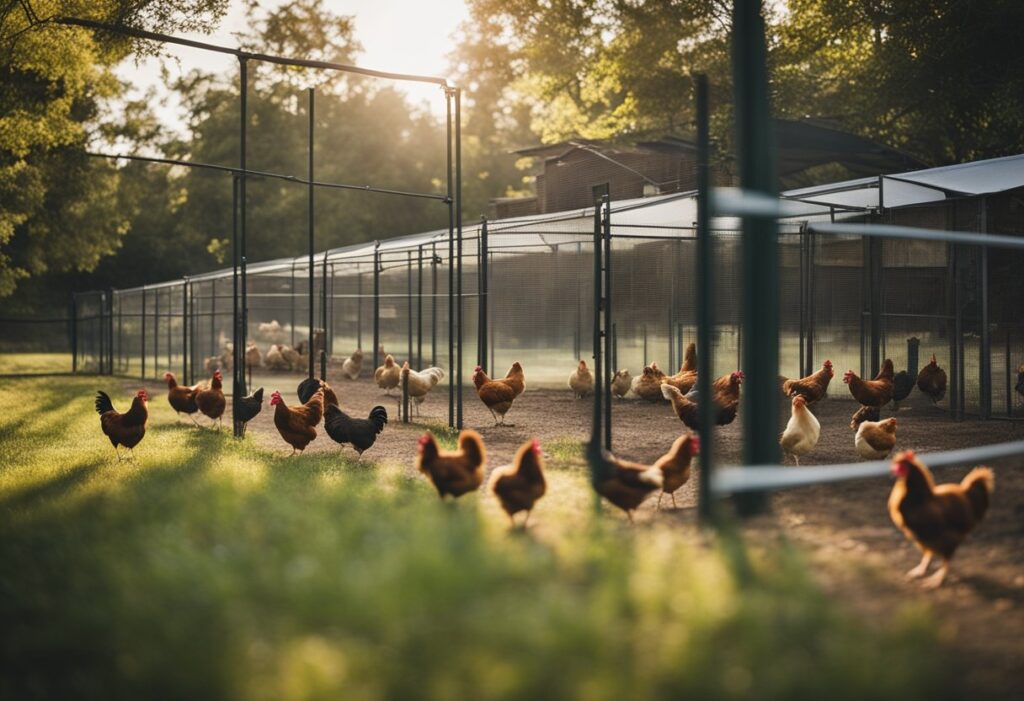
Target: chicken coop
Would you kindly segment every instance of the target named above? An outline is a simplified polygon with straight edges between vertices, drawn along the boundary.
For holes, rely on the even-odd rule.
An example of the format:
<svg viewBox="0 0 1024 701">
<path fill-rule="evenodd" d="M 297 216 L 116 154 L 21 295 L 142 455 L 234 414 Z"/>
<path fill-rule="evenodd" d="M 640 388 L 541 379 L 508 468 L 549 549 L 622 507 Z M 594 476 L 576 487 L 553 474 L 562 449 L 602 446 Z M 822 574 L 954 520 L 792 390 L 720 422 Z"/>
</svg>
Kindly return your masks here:
<svg viewBox="0 0 1024 701">
<path fill-rule="evenodd" d="M 589 361 L 594 353 L 594 311 L 605 275 L 611 316 L 610 366 L 637 374 L 652 361 L 668 373 L 678 369 L 686 345 L 696 339 L 696 201 L 695 192 L 611 202 L 606 212 L 601 208 L 464 223 L 459 241 L 445 229 L 344 247 L 303 256 L 251 264 L 240 288 L 231 268 L 127 290 L 76 294 L 74 330 L 76 369 L 156 380 L 170 369 L 192 382 L 229 362 L 235 304 L 244 310 L 245 335 L 264 359 L 271 345 L 296 350 L 290 360 L 269 369 L 262 360 L 249 371 L 306 373 L 320 350 L 326 351 L 328 373 L 359 347 L 370 370 L 382 361 L 378 348 L 418 368 L 436 364 L 446 370 L 452 416 L 458 413 L 459 383 L 470 390 L 475 365 L 501 375 L 514 360 L 523 363 L 529 386 L 561 387 L 580 358 Z M 1017 310 L 1024 297 L 1018 272 L 1024 257 L 1019 251 L 991 250 L 966 244 L 814 232 L 815 223 L 842 222 L 903 225 L 931 229 L 1017 234 L 1024 230 L 1024 155 L 935 169 L 853 180 L 781 193 L 779 228 L 779 373 L 789 377 L 808 375 L 829 358 L 838 370 L 873 376 L 884 358 L 913 373 L 933 356 L 949 372 L 949 389 L 941 404 L 955 416 L 1021 417 L 1023 397 L 1012 389 L 1024 357 L 1024 324 Z M 715 376 L 740 368 L 743 345 L 739 221 L 722 217 L 713 220 L 713 343 Z M 594 245 L 606 246 L 600 273 L 594 273 Z"/>
</svg>

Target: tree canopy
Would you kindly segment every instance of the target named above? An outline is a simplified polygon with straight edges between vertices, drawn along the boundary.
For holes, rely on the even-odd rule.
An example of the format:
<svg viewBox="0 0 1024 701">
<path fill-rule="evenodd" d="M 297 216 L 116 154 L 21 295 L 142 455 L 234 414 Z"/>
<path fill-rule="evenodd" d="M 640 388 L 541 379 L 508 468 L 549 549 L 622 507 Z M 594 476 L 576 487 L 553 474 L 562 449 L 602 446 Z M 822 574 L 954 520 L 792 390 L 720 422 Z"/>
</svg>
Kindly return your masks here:
<svg viewBox="0 0 1024 701">
<path fill-rule="evenodd" d="M 128 103 L 111 69 L 128 55 L 159 53 L 156 45 L 46 22 L 55 14 L 73 15 L 164 32 L 208 30 L 217 25 L 229 0 L 0 0 L 0 260 L 0 297 L 9 296 L 20 283 L 26 294 L 61 294 L 62 287 L 122 287 L 209 270 L 224 264 L 231 233 L 231 176 L 212 172 L 140 163 L 117 164 L 84 156 L 87 146 L 116 143 L 125 150 L 143 148 L 177 158 L 232 166 L 238 164 L 239 76 L 196 71 L 169 83 L 187 115 L 185 134 L 170 133 L 157 122 L 146 98 Z M 727 159 L 732 137 L 729 0 L 466 0 L 471 16 L 455 36 L 451 71 L 464 91 L 463 152 L 463 213 L 468 220 L 485 211 L 489 197 L 523 193 L 530 183 L 510 153 L 519 147 L 576 136 L 611 139 L 690 132 L 693 116 L 691 77 L 696 71 L 708 74 L 712 87 L 712 125 L 719 152 Z M 1024 50 L 1014 33 L 1024 21 L 1024 4 L 1016 0 L 777 0 L 766 5 L 772 108 L 777 117 L 823 119 L 936 165 L 1024 152 Z M 248 162 L 253 169 L 305 176 L 307 142 L 306 87 L 316 87 L 316 179 L 441 194 L 445 184 L 443 123 L 408 104 L 403 94 L 387 83 L 347 74 L 250 64 Z M 322 0 L 293 0 L 268 11 L 249 3 L 248 30 L 239 41 L 251 50 L 353 63 L 361 56 L 355 19 L 331 12 Z M 439 202 L 324 189 L 316 193 L 317 249 L 445 226 L 448 212 Z M 253 260 L 295 255 L 306 247 L 306 188 L 278 180 L 248 180 L 249 258 Z M 32 277 L 61 284 L 30 285 Z"/>
</svg>

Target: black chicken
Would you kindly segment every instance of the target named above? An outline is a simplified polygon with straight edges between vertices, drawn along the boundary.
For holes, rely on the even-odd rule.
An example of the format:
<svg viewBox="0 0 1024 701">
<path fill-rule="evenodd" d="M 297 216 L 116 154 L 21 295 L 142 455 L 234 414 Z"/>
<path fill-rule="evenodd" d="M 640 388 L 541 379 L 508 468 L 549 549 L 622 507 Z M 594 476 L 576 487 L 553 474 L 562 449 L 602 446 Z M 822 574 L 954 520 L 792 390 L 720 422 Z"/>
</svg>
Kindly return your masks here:
<svg viewBox="0 0 1024 701">
<path fill-rule="evenodd" d="M 332 439 L 340 444 L 351 443 L 359 455 L 374 445 L 377 435 L 382 432 L 388 420 L 386 409 L 382 406 L 377 406 L 372 409 L 367 419 L 353 418 L 340 409 L 337 405 L 327 405 L 324 416 L 324 426 L 328 434 Z"/>
<path fill-rule="evenodd" d="M 1022 365 L 1018 368 L 1017 377 L 1017 381 L 1015 386 L 1015 390 L 1024 397 L 1024 365 Z"/>
<path fill-rule="evenodd" d="M 899 402 L 907 398 L 914 387 L 917 379 L 919 366 L 919 347 L 920 341 L 915 337 L 907 338 L 908 362 L 907 369 L 895 374 L 893 378 L 893 407 L 895 411 L 899 411 Z"/>
<path fill-rule="evenodd" d="M 235 407 L 235 412 L 234 419 L 242 423 L 241 434 L 244 436 L 247 423 L 257 416 L 261 412 L 262 406 L 264 389 L 261 387 L 247 396 L 240 398 Z"/>
<path fill-rule="evenodd" d="M 306 377 L 298 386 L 297 393 L 300 403 L 305 404 L 316 392 L 322 385 L 324 389 L 324 399 L 325 405 L 333 405 L 337 406 L 339 403 L 337 396 L 331 387 L 325 380 L 310 377 Z"/>
</svg>

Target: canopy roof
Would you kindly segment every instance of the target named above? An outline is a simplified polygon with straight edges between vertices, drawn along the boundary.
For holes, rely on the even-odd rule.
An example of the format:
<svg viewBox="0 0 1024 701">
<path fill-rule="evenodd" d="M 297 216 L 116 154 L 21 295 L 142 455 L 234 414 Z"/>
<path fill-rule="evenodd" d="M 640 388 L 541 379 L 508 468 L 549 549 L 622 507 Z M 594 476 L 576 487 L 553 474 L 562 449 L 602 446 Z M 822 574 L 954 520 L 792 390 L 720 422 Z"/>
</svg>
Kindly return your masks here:
<svg viewBox="0 0 1024 701">
<path fill-rule="evenodd" d="M 1024 187 L 1024 154 L 1007 157 L 888 175 L 883 175 L 785 191 L 779 197 L 787 202 L 787 217 L 779 222 L 786 228 L 808 221 L 862 216 L 883 208 L 897 208 L 940 202 L 950 198 L 985 195 Z M 696 217 L 696 191 L 613 202 L 611 218 L 615 233 L 620 235 L 692 238 Z M 521 252 L 550 250 L 553 244 L 592 236 L 594 207 L 488 221 L 490 243 L 496 250 L 514 238 L 514 248 Z M 379 241 L 379 251 L 387 260 L 423 248 L 424 254 L 435 253 L 445 260 L 448 254 L 448 229 L 439 229 Z M 345 264 L 361 264 L 373 261 L 375 242 L 365 242 L 317 253 L 314 257 L 315 264 Z M 248 274 L 268 274 L 307 270 L 308 254 L 249 264 Z M 199 282 L 228 278 L 232 275 L 232 268 L 227 268 L 189 277 L 190 281 Z M 712 226 L 716 231 L 734 231 L 740 229 L 737 219 L 714 219 Z M 476 241 L 481 224 L 475 223 L 464 224 L 464 240 Z M 183 281 L 170 281 L 143 286 L 149 289 L 179 284 Z"/>
</svg>

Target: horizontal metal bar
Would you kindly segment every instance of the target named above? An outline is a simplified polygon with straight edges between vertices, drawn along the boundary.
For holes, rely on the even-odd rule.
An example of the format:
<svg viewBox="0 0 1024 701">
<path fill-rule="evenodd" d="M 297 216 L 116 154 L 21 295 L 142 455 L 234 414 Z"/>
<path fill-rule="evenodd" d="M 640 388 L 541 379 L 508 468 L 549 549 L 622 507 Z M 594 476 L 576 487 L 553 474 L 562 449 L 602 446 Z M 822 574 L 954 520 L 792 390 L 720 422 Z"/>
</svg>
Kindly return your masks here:
<svg viewBox="0 0 1024 701">
<path fill-rule="evenodd" d="M 35 319 L 25 318 L 0 318 L 0 323 L 65 323 L 72 320 L 72 317 L 65 317 L 63 318 L 39 318 Z M 77 319 L 84 319 L 80 315 Z"/>
<path fill-rule="evenodd" d="M 937 230 L 893 225 L 872 224 L 821 223 L 808 225 L 808 230 L 820 234 L 867 236 L 943 242 L 1024 250 L 1024 237 L 970 232 Z"/>
<path fill-rule="evenodd" d="M 75 26 L 111 32 L 143 39 L 185 46 L 202 50 L 232 55 L 242 59 L 249 59 L 281 65 L 323 69 L 352 73 L 393 80 L 430 83 L 445 87 L 449 85 L 446 79 L 438 77 L 410 74 L 403 74 L 364 68 L 352 65 L 307 59 L 295 59 L 245 51 L 240 49 L 227 47 L 119 25 L 113 25 L 81 18 L 57 16 L 45 21 L 60 25 Z"/>
<path fill-rule="evenodd" d="M 827 215 L 827 212 L 810 213 L 791 200 L 781 200 L 775 196 L 754 192 L 716 188 L 711 190 L 709 200 L 712 217 L 749 217 L 773 219 L 820 215 Z M 828 206 L 815 204 L 813 206 L 824 207 Z"/>
<path fill-rule="evenodd" d="M 885 476 L 890 473 L 891 461 L 884 460 L 861 463 L 854 463 L 800 467 L 787 467 L 775 465 L 719 468 L 712 477 L 712 490 L 716 495 L 721 496 L 739 492 L 773 490 Z M 919 459 L 930 467 L 943 467 L 985 462 L 989 460 L 1024 455 L 1024 440 L 928 454 L 918 454 Z"/>
<path fill-rule="evenodd" d="M 262 177 L 328 189 L 338 189 L 397 195 L 439 201 L 447 203 L 449 196 L 435 193 L 423 193 L 374 187 L 367 185 L 356 185 L 318 181 L 312 181 L 293 175 L 239 168 L 214 164 L 161 157 L 118 154 L 110 154 L 86 151 L 85 155 L 98 158 L 131 160 L 226 172 L 238 175 Z M 183 284 L 182 280 L 166 284 Z"/>
</svg>

